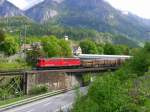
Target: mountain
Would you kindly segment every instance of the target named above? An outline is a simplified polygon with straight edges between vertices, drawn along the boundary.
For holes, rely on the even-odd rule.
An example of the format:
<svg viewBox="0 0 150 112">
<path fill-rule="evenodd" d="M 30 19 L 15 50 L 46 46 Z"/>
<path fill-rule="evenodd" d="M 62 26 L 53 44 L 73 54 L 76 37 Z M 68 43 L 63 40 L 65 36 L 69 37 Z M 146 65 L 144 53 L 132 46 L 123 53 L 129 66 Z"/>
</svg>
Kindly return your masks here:
<svg viewBox="0 0 150 112">
<path fill-rule="evenodd" d="M 38 29 L 39 28 L 35 26 L 40 23 L 44 25 L 44 32 L 48 31 L 47 26 L 49 26 L 53 27 L 53 25 L 58 26 L 74 28 L 89 29 L 93 29 L 99 32 L 108 32 L 116 35 L 117 34 L 122 35 L 126 37 L 130 40 L 137 41 L 145 41 L 150 40 L 150 20 L 143 19 L 137 16 L 130 13 L 125 13 L 118 10 L 112 7 L 110 4 L 103 0 L 45 0 L 42 2 L 25 11 L 22 11 L 16 7 L 12 4 L 5 0 L 1 0 L 0 3 L 0 15 L 1 17 L 20 16 L 24 16 L 36 22 L 36 25 L 34 23 L 34 28 Z M 51 33 L 47 32 L 47 35 Z M 15 21 L 14 18 L 13 21 Z"/>
<path fill-rule="evenodd" d="M 15 6 L 9 2 L 5 0 L 1 0 L 0 3 L 0 17 L 4 17 L 17 16 L 23 16 L 24 15 L 22 11 Z"/>
<path fill-rule="evenodd" d="M 34 20 L 39 22 L 43 22 L 48 20 L 57 16 L 59 16 L 59 11 L 58 13 L 60 3 L 64 0 L 45 0 L 44 2 L 40 3 L 37 5 L 31 8 L 25 12 L 26 15 Z"/>
<path fill-rule="evenodd" d="M 124 13 L 114 8 L 108 3 L 103 0 L 45 0 L 45 1 L 37 5 L 26 11 L 26 15 L 33 19 L 34 20 L 40 22 L 46 22 L 44 21 L 52 22 L 65 26 L 77 27 L 94 29 L 101 32 L 110 32 L 110 33 L 126 35 L 127 36 L 133 40 L 145 40 L 150 39 L 150 32 L 147 30 L 150 29 L 150 20 L 146 20 L 139 17 L 130 13 Z"/>
</svg>

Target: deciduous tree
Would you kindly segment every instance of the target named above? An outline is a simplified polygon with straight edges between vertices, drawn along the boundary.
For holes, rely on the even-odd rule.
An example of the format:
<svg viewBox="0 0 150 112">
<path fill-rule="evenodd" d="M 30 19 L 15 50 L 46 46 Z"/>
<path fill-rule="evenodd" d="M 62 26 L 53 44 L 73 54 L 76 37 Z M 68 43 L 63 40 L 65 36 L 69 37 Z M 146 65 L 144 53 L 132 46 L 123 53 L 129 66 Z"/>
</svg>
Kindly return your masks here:
<svg viewBox="0 0 150 112">
<path fill-rule="evenodd" d="M 60 56 L 61 47 L 59 45 L 59 40 L 54 36 L 49 36 L 51 37 L 46 37 L 42 39 L 43 50 L 44 50 L 46 54 L 47 52 L 48 57 L 56 57 Z"/>
<path fill-rule="evenodd" d="M 16 53 L 19 49 L 19 44 L 17 43 L 15 38 L 11 36 L 7 36 L 4 41 L 3 45 L 3 49 L 2 50 L 8 55 L 12 55 Z"/>
<path fill-rule="evenodd" d="M 86 39 L 88 40 L 82 40 L 84 41 L 80 42 L 80 46 L 82 50 L 83 53 L 86 54 L 97 54 L 98 52 L 98 50 L 96 45 L 93 41 Z"/>
</svg>

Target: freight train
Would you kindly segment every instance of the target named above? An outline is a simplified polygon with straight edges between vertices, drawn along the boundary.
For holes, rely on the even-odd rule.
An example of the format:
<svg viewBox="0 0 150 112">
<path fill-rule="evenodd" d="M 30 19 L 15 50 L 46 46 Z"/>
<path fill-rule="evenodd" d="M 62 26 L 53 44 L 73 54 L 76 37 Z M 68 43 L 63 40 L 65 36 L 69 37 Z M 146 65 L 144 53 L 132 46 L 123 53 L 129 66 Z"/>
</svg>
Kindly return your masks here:
<svg viewBox="0 0 150 112">
<path fill-rule="evenodd" d="M 38 59 L 38 61 L 36 65 L 36 67 L 41 69 L 60 68 L 73 68 L 77 67 L 88 68 L 103 67 L 120 66 L 122 64 L 127 60 L 131 58 L 131 56 L 121 55 L 101 55 L 85 54 L 81 54 L 81 55 L 71 58 L 42 58 Z"/>
</svg>

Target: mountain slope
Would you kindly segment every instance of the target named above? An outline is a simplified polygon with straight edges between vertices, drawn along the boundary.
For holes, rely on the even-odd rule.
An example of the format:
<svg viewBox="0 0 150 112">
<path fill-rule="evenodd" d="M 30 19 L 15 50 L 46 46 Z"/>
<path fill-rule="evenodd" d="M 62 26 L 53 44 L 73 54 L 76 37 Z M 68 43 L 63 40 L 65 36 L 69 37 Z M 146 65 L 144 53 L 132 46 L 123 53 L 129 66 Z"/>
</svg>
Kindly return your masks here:
<svg viewBox="0 0 150 112">
<path fill-rule="evenodd" d="M 24 15 L 22 11 L 9 2 L 5 0 L 1 0 L 0 3 L 0 17 L 4 17 L 17 16 L 23 16 Z"/>
<path fill-rule="evenodd" d="M 98 30 L 96 31 L 101 32 L 109 32 L 113 34 L 120 34 L 128 37 L 128 39 L 132 40 L 145 41 L 150 40 L 150 30 L 149 32 L 150 26 L 150 20 L 146 20 L 134 15 L 129 13 L 128 15 L 121 12 L 121 11 L 117 10 L 114 8 L 109 4 L 103 0 L 46 0 L 43 2 L 38 4 L 24 12 L 23 12 L 13 5 L 5 0 L 1 0 L 0 3 L 0 17 L 21 16 L 26 16 L 33 20 L 37 22 L 37 25 L 39 22 L 48 25 L 50 24 L 51 26 L 54 24 L 58 26 L 58 25 L 66 27 L 81 28 Z"/>
<path fill-rule="evenodd" d="M 34 20 L 39 22 L 39 21 L 41 22 L 46 21 L 54 17 L 58 16 L 58 5 L 63 1 L 61 0 L 45 0 L 44 2 L 40 3 L 37 5 L 31 8 L 25 12 L 26 15 Z"/>
<path fill-rule="evenodd" d="M 110 5 L 106 2 L 102 0 L 81 0 L 77 2 L 75 1 L 77 0 L 66 0 L 63 4 L 63 10 L 66 10 L 67 8 L 67 14 L 63 16 L 60 20 L 61 24 L 66 25 L 72 26 L 89 28 L 93 28 L 99 31 L 104 32 L 119 33 L 125 35 L 127 35 L 135 39 L 145 40 L 150 39 L 150 36 L 148 32 L 147 34 L 147 29 L 149 29 L 150 27 L 142 22 L 143 19 L 141 19 L 138 17 L 134 15 L 130 14 L 126 15 L 122 14 L 122 12 L 115 9 Z"/>
<path fill-rule="evenodd" d="M 128 15 L 123 14 L 122 12 L 117 10 L 110 5 L 106 2 L 102 0 L 52 0 L 46 0 L 42 3 L 41 3 L 26 11 L 26 14 L 31 18 L 36 21 L 45 22 L 45 21 L 52 22 L 63 25 L 64 26 L 78 27 L 85 28 L 89 28 L 94 29 L 101 32 L 108 32 L 116 34 L 120 34 L 125 35 L 134 40 L 145 40 L 150 39 L 150 33 L 146 30 L 150 28 L 150 21 L 142 19 L 134 15 L 129 13 Z"/>
</svg>

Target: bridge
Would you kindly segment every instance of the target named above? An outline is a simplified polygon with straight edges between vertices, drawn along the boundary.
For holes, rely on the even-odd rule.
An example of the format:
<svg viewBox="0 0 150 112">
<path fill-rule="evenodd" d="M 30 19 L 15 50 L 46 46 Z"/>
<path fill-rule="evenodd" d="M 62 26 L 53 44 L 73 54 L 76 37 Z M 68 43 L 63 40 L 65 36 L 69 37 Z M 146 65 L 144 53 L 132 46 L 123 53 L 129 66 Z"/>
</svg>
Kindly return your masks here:
<svg viewBox="0 0 150 112">
<path fill-rule="evenodd" d="M 119 66 L 106 66 L 108 67 L 90 68 L 83 68 L 65 69 L 60 69 L 42 70 L 18 70 L 4 71 L 0 71 L 0 83 L 4 80 L 6 81 L 8 77 L 14 78 L 14 83 L 9 85 L 11 86 L 10 87 L 15 88 L 17 84 L 18 81 L 19 79 L 22 85 L 18 85 L 17 87 L 21 87 L 19 89 L 20 90 L 25 91 L 23 92 L 27 95 L 32 88 L 33 87 L 39 84 L 44 84 L 48 85 L 49 89 L 52 90 L 56 90 L 70 88 L 74 87 L 77 85 L 83 85 L 83 78 L 82 78 L 85 74 L 92 73 L 98 73 L 105 72 L 110 70 L 111 71 L 115 70 L 119 68 Z M 17 90 L 14 90 L 18 92 L 18 89 L 18 88 L 15 89 Z M 15 87 L 12 86 L 13 84 Z"/>
</svg>

